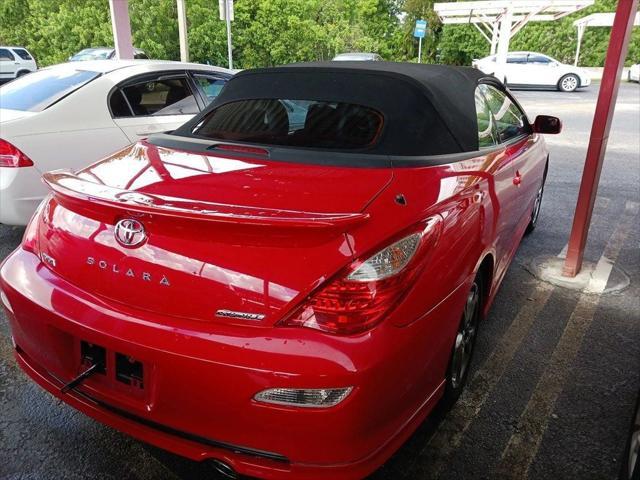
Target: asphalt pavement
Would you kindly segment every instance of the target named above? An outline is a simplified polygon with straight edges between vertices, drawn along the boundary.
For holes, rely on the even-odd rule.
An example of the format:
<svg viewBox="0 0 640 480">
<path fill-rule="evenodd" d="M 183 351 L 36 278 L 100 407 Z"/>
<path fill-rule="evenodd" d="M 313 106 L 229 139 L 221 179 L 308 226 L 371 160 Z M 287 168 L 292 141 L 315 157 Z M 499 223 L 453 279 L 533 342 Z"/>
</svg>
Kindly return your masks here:
<svg viewBox="0 0 640 480">
<path fill-rule="evenodd" d="M 640 128 L 640 85 L 623 83 L 619 94 L 585 259 L 595 263 L 605 257 L 630 278 L 630 285 L 620 293 L 596 295 L 582 293 L 544 283 L 531 275 L 531 264 L 537 257 L 561 255 L 568 239 L 599 85 L 574 93 L 516 91 L 516 95 L 532 118 L 541 113 L 560 116 L 564 123 L 564 133 L 548 137 L 551 161 L 538 229 L 524 239 L 487 319 L 481 326 L 471 379 L 459 403 L 449 412 L 436 411 L 372 479 L 617 479 L 634 404 L 640 389 Z M 210 465 L 190 461 L 142 443 L 90 419 L 54 399 L 25 377 L 13 360 L 6 318 L 0 317 L 0 479 L 187 479 L 218 478 Z M 24 229 L 0 225 L 0 259 L 4 257 L 19 244 Z"/>
</svg>

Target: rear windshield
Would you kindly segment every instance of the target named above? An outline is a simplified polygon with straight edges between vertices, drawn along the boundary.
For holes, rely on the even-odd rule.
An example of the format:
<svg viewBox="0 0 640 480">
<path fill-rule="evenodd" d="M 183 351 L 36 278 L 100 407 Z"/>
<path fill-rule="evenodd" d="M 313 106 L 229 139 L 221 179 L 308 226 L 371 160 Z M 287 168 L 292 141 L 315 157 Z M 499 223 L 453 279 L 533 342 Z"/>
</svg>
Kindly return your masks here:
<svg viewBox="0 0 640 480">
<path fill-rule="evenodd" d="M 215 108 L 194 127 L 192 133 L 199 136 L 214 139 L 257 143 L 271 145 L 341 149 L 357 149 L 369 147 L 375 144 L 382 128 L 383 118 L 379 112 L 367 107 L 353 104 L 312 100 L 266 99 L 251 99 L 231 102 Z"/>
<path fill-rule="evenodd" d="M 42 70 L 23 76 L 0 87 L 0 108 L 7 109 L 36 112 L 41 111 L 100 75 L 98 72 L 78 70 Z"/>
<path fill-rule="evenodd" d="M 70 61 L 76 61 L 95 60 L 108 59 L 113 49 L 86 49 L 81 51 L 70 57 Z"/>
</svg>

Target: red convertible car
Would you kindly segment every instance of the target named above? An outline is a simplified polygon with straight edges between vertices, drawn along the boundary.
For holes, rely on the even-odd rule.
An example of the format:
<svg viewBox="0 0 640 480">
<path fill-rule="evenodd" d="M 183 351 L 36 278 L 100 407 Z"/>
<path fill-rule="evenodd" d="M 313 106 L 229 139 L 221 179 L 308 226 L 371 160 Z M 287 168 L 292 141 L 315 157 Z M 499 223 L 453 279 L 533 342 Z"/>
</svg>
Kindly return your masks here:
<svg viewBox="0 0 640 480">
<path fill-rule="evenodd" d="M 480 320 L 487 312 L 524 233 L 536 226 L 549 157 L 541 134 L 560 132 L 559 119 L 540 115 L 532 125 L 520 106 L 500 82 L 475 69 L 380 62 L 296 65 L 237 73 L 210 107 L 173 133 L 155 135 L 76 173 L 56 170 L 43 176 L 52 191 L 36 212 L 18 249 L 2 264 L 0 284 L 19 366 L 41 386 L 85 414 L 147 442 L 192 459 L 212 461 L 225 474 L 277 479 L 362 478 L 378 468 L 410 435 L 439 401 L 454 403 L 466 381 Z"/>
</svg>

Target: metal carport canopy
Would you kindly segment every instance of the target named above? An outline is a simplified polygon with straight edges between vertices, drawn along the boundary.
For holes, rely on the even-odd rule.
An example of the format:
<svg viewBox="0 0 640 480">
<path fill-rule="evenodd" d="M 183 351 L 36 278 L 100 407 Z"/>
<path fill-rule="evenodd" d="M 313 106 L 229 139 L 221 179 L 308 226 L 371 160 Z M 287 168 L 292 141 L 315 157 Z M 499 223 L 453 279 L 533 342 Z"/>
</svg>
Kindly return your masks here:
<svg viewBox="0 0 640 480">
<path fill-rule="evenodd" d="M 574 21 L 573 26 L 577 27 L 577 44 L 574 65 L 577 66 L 579 57 L 582 38 L 586 27 L 612 27 L 614 22 L 615 12 L 609 13 L 595 13 Z M 640 24 L 640 13 L 636 13 L 633 25 L 638 27 Z"/>
<path fill-rule="evenodd" d="M 497 53 L 495 75 L 504 79 L 504 68 L 511 38 L 523 28 L 529 21 L 553 21 L 592 5 L 595 0 L 521 0 L 517 1 L 497 0 L 481 1 L 437 3 L 433 7 L 443 24 L 473 24 L 491 45 L 491 54 Z"/>
</svg>

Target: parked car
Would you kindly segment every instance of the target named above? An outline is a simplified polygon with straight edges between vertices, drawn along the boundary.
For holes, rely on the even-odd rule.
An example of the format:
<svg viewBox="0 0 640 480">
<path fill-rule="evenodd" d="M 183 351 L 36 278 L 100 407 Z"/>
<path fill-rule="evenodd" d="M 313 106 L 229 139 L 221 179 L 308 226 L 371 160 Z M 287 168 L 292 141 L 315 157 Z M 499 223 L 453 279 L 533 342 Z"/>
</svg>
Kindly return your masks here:
<svg viewBox="0 0 640 480">
<path fill-rule="evenodd" d="M 590 74 L 583 69 L 567 64 L 563 64 L 549 56 L 535 52 L 510 52 L 507 56 L 506 73 L 506 82 L 509 87 L 516 89 L 522 89 L 529 88 L 533 89 L 546 88 L 551 88 L 566 92 L 572 92 L 579 88 L 589 86 L 591 82 Z M 479 69 L 488 74 L 494 74 L 496 69 L 496 56 L 492 55 L 482 59 L 473 61 L 472 66 Z"/>
<path fill-rule="evenodd" d="M 0 267 L 0 285 L 19 365 L 42 387 L 84 413 L 147 442 L 197 460 L 212 459 L 222 471 L 272 479 L 363 478 L 382 464 L 411 434 L 440 400 L 452 405 L 465 385 L 481 318 L 485 316 L 525 231 L 532 231 L 538 220 L 549 156 L 542 133 L 558 133 L 562 125 L 556 117 L 538 116 L 532 125 L 521 107 L 500 82 L 472 68 L 381 62 L 330 62 L 243 71 L 234 76 L 211 105 L 172 133 L 155 135 L 77 172 L 57 171 L 43 175 L 51 191 L 27 227 L 22 245 Z M 290 116 L 305 107 L 305 121 L 292 127 Z M 294 98 L 296 109 L 284 106 Z"/>
<path fill-rule="evenodd" d="M 634 64 L 629 68 L 628 73 L 628 80 L 629 82 L 633 82 L 640 83 L 640 64 Z"/>
<path fill-rule="evenodd" d="M 336 55 L 332 60 L 335 61 L 382 61 L 383 59 L 379 54 L 373 53 L 352 52 L 350 53 L 344 53 Z"/>
<path fill-rule="evenodd" d="M 37 66 L 33 57 L 28 51 L 28 50 L 22 47 L 0 46 L 0 81 L 8 81 L 37 70 Z"/>
<path fill-rule="evenodd" d="M 115 48 L 109 47 L 95 47 L 93 48 L 87 48 L 69 57 L 68 61 L 79 61 L 96 60 L 115 59 Z M 134 59 L 149 59 L 146 53 L 142 50 L 134 48 Z"/>
<path fill-rule="evenodd" d="M 153 133 L 175 129 L 208 105 L 231 75 L 227 69 L 196 64 L 162 61 L 102 61 L 68 63 L 46 68 L 0 87 L 0 220 L 0 224 L 25 225 L 48 190 L 39 179 L 42 173 L 52 169 L 64 168 L 79 169 Z"/>
</svg>

